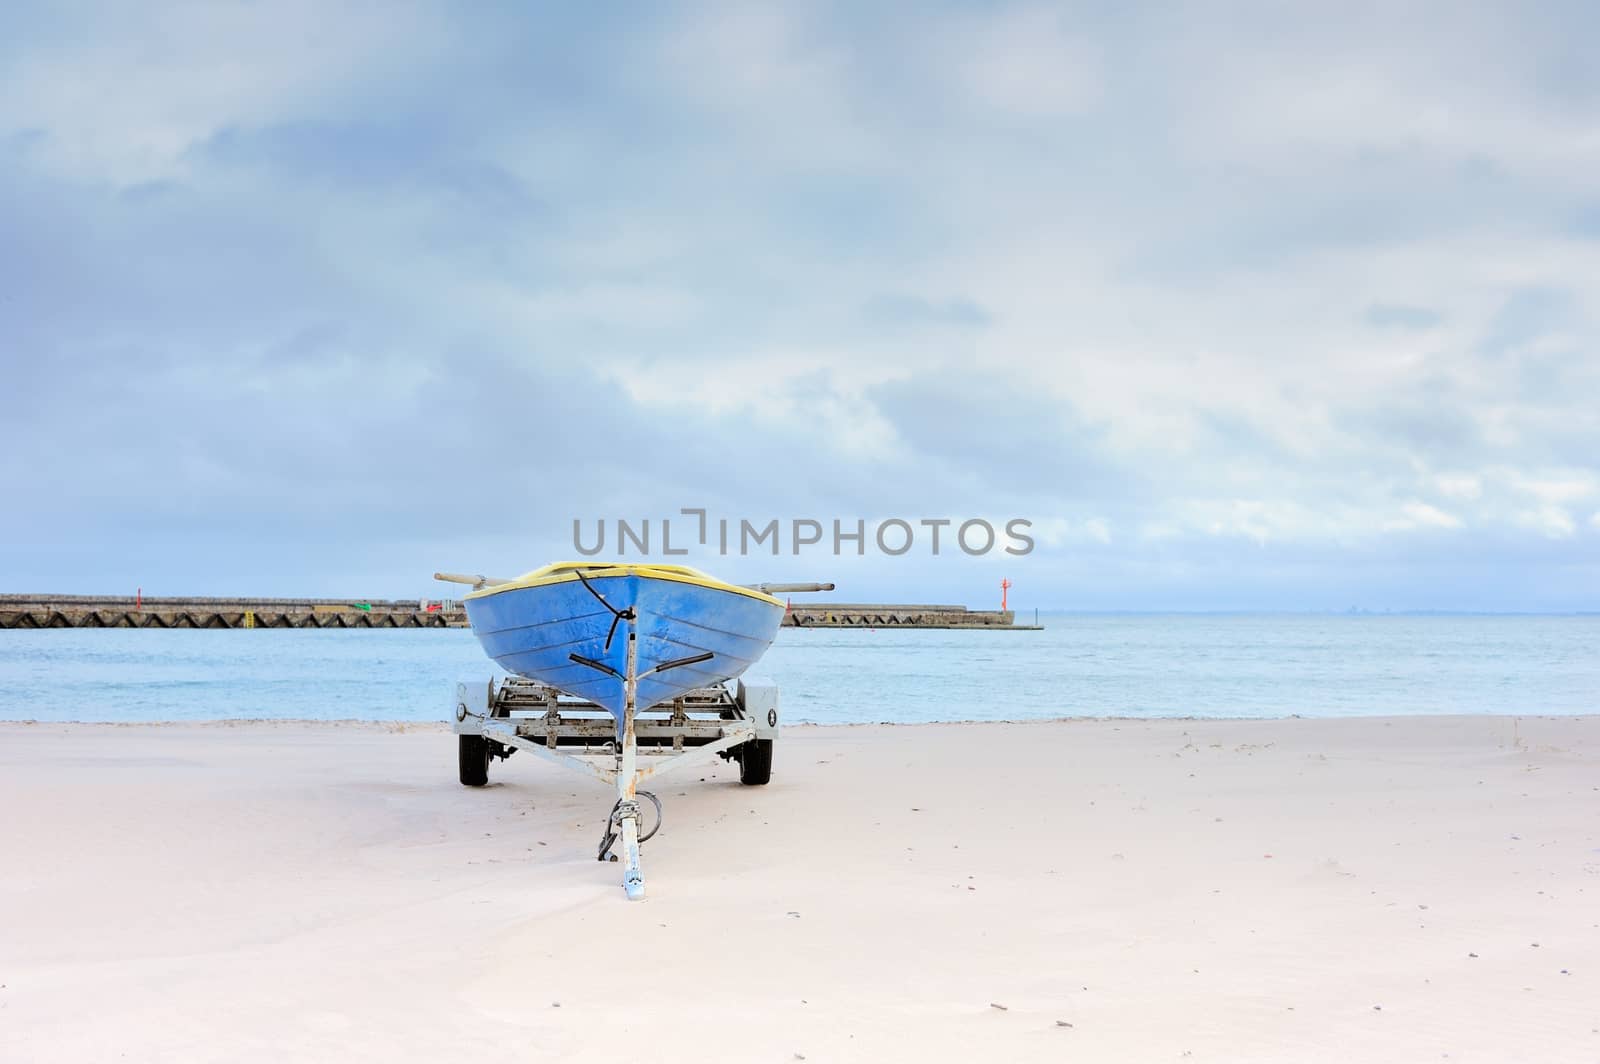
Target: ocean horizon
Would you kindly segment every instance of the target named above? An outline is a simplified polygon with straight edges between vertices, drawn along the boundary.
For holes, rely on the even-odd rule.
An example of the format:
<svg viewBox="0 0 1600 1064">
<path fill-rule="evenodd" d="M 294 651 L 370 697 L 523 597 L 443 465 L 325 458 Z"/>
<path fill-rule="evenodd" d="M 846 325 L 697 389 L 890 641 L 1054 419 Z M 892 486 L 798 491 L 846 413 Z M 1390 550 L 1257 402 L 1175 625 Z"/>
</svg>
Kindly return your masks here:
<svg viewBox="0 0 1600 1064">
<path fill-rule="evenodd" d="M 1106 717 L 1270 718 L 1490 714 L 1584 714 L 1600 710 L 1600 615 L 1439 612 L 1235 612 L 1039 611 L 1043 631 L 787 628 L 749 675 L 778 682 L 786 723 L 912 723 Z M 496 672 L 468 629 L 226 630 L 55 629 L 0 632 L 0 720 L 139 722 L 251 719 L 444 721 L 458 680 L 486 680 Z"/>
</svg>

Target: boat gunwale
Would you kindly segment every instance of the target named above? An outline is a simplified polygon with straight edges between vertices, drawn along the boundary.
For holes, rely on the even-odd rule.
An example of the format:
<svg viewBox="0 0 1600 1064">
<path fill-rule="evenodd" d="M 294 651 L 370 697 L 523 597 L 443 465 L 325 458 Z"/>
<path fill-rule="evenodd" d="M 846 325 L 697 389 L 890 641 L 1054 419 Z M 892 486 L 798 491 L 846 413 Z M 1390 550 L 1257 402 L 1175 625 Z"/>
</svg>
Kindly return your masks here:
<svg viewBox="0 0 1600 1064">
<path fill-rule="evenodd" d="M 580 569 L 584 578 L 590 580 L 629 577 L 662 580 L 742 595 L 776 607 L 785 607 L 784 601 L 766 593 L 751 588 L 730 584 L 691 567 L 645 563 L 606 563 L 558 562 L 527 573 L 507 583 L 494 585 L 473 591 L 464 596 L 464 601 L 478 600 L 506 592 L 531 589 L 578 581 Z"/>
</svg>

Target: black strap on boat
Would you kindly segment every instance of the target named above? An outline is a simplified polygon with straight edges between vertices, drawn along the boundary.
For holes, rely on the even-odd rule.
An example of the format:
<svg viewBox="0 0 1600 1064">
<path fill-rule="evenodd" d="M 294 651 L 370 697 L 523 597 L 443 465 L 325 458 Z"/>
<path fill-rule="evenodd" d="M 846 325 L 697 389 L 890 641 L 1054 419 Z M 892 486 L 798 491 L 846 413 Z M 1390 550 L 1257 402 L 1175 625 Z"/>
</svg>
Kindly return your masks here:
<svg viewBox="0 0 1600 1064">
<path fill-rule="evenodd" d="M 667 661 L 652 668 L 640 677 L 684 666 L 700 663 L 711 659 L 716 655 L 712 652 L 705 652 L 700 654 Z M 569 660 L 603 672 L 619 679 L 625 678 L 619 672 L 604 662 L 582 656 L 575 653 L 569 653 Z"/>
<path fill-rule="evenodd" d="M 607 664 L 593 659 L 581 656 L 575 653 L 570 653 L 568 658 L 572 661 L 606 673 L 621 680 L 623 675 Z"/>
<path fill-rule="evenodd" d="M 656 666 L 649 671 L 653 673 L 657 673 L 671 669 L 703 662 L 711 659 L 715 656 L 713 652 L 705 652 L 700 654 L 667 661 Z"/>
<path fill-rule="evenodd" d="M 576 576 L 587 590 L 609 611 L 614 615 L 604 646 L 604 651 L 609 651 L 618 624 L 623 620 L 634 621 L 637 615 L 633 607 L 619 611 L 609 604 L 603 596 L 590 585 L 582 570 L 574 570 Z M 607 668 L 613 675 L 617 675 L 614 670 Z M 593 664 L 586 660 L 585 664 Z"/>
</svg>

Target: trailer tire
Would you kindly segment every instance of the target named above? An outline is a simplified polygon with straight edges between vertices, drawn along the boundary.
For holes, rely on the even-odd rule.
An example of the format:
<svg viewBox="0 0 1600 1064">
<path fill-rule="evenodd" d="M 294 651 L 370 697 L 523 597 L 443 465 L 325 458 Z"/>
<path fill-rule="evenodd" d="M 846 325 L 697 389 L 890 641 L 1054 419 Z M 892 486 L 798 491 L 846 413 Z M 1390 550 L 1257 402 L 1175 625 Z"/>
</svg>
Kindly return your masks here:
<svg viewBox="0 0 1600 1064">
<path fill-rule="evenodd" d="M 774 741 L 769 739 L 752 739 L 739 747 L 740 770 L 740 783 L 746 785 L 765 785 L 770 781 Z"/>
<path fill-rule="evenodd" d="M 484 786 L 488 780 L 488 768 L 491 756 L 491 748 L 489 742 L 481 735 L 463 735 L 458 736 L 459 772 L 460 783 L 466 786 L 477 787 Z"/>
</svg>

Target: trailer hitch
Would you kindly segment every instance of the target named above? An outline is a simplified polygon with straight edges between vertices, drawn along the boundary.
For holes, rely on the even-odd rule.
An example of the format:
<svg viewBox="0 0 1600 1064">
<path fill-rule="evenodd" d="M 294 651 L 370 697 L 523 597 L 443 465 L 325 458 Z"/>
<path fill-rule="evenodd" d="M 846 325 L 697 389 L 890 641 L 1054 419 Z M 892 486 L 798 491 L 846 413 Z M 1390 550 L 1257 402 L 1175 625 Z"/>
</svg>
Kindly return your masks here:
<svg viewBox="0 0 1600 1064">
<path fill-rule="evenodd" d="M 639 804 L 635 801 L 627 801 L 619 799 L 614 805 L 609 815 L 605 831 L 598 849 L 597 860 L 615 862 L 618 858 L 611 851 L 619 836 L 621 820 L 625 817 L 639 818 Z M 639 841 L 641 845 L 655 834 L 659 830 L 662 820 L 662 806 L 660 801 L 653 793 L 641 789 L 636 791 L 637 795 L 646 798 L 655 808 L 656 820 L 648 832 L 641 834 Z"/>
</svg>

